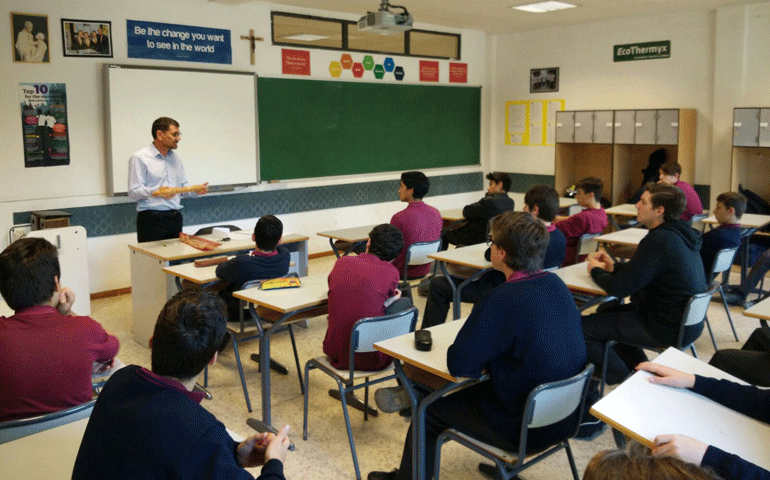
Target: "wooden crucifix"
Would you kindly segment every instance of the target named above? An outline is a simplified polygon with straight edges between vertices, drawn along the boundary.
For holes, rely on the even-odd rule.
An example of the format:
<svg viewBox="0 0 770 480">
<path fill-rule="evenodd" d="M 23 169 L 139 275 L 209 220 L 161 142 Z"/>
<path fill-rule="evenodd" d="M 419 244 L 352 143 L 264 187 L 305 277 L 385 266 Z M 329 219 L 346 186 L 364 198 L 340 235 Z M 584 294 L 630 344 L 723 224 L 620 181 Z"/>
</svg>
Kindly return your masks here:
<svg viewBox="0 0 770 480">
<path fill-rule="evenodd" d="M 243 35 L 241 37 L 242 40 L 249 40 L 250 42 L 251 65 L 255 65 L 255 55 L 256 41 L 263 41 L 263 37 L 255 37 L 253 29 L 249 29 L 249 36 Z"/>
</svg>

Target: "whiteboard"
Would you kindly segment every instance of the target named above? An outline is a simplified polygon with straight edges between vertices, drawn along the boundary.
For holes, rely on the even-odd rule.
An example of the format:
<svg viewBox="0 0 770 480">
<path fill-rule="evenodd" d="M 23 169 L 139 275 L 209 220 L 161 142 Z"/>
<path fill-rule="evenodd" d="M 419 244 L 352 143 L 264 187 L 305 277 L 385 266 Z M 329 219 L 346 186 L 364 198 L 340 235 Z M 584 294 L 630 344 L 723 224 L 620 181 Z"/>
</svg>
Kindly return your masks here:
<svg viewBox="0 0 770 480">
<path fill-rule="evenodd" d="M 150 145 L 152 141 L 151 128 L 153 121 L 162 116 L 171 117 L 179 122 L 182 135 L 176 153 L 182 161 L 189 184 L 209 183 L 210 187 L 257 184 L 259 177 L 259 160 L 256 100 L 256 74 L 249 72 L 238 72 L 174 69 L 109 64 L 105 67 L 108 144 L 107 172 L 111 195 L 127 195 L 128 161 L 133 153 Z"/>
</svg>

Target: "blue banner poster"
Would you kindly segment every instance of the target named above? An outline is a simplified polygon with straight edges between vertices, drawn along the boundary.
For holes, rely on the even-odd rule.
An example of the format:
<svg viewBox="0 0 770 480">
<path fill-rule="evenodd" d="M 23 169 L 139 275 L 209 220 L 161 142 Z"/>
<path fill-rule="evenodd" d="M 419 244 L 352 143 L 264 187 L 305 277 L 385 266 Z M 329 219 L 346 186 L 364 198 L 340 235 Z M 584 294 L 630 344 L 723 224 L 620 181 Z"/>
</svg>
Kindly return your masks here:
<svg viewBox="0 0 770 480">
<path fill-rule="evenodd" d="M 187 61 L 194 62 L 228 64 L 232 64 L 231 32 L 228 30 L 142 21 L 127 20 L 127 31 L 128 57 L 145 59 Z"/>
<path fill-rule="evenodd" d="M 67 106 L 65 84 L 57 83 L 21 83 L 20 88 L 20 94 L 22 129 L 24 146 L 25 167 L 38 167 L 70 165 L 70 155 L 68 135 Z"/>
</svg>

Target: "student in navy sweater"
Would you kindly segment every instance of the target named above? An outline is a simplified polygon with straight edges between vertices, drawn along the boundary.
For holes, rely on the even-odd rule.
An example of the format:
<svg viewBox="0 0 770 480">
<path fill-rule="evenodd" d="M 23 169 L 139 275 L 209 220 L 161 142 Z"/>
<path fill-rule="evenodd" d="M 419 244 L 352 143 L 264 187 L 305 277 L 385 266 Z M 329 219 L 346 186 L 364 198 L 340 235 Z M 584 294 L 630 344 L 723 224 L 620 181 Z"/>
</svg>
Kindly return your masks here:
<svg viewBox="0 0 770 480">
<path fill-rule="evenodd" d="M 491 379 L 438 400 L 427 408 L 427 478 L 431 478 L 434 470 L 433 462 L 437 436 L 446 428 L 454 428 L 493 445 L 510 450 L 517 449 L 524 405 L 531 390 L 542 383 L 565 379 L 575 375 L 585 367 L 587 357 L 580 325 L 580 318 L 571 295 L 563 282 L 555 274 L 541 271 L 549 236 L 546 227 L 532 216 L 524 213 L 505 212 L 492 221 L 491 261 L 495 269 L 503 273 L 508 280 L 476 305 L 447 352 L 447 365 L 450 373 L 457 376 L 480 377 L 486 369 Z M 412 427 L 407 435 L 399 469 L 391 472 L 370 472 L 368 480 L 412 478 Z M 533 448 L 549 445 L 554 437 L 574 426 L 568 418 L 558 424 L 529 431 L 528 445 Z"/>
<path fill-rule="evenodd" d="M 742 414 L 766 423 L 770 423 L 770 392 L 753 386 L 744 386 L 725 380 L 720 380 L 689 374 L 651 362 L 644 362 L 636 368 L 653 373 L 658 376 L 648 379 L 653 383 L 679 388 L 687 388 Z M 770 480 L 770 472 L 737 456 L 684 435 L 667 434 L 657 436 L 654 441 L 656 445 L 652 452 L 654 456 L 675 456 L 685 461 L 706 467 L 710 467 L 723 478 L 734 480 Z"/>
<path fill-rule="evenodd" d="M 272 215 L 265 215 L 259 219 L 254 228 L 252 239 L 256 244 L 256 249 L 249 254 L 240 254 L 216 267 L 216 276 L 230 283 L 220 293 L 227 305 L 229 321 L 239 321 L 240 308 L 239 301 L 232 296 L 233 292 L 240 290 L 242 285 L 249 281 L 276 278 L 284 276 L 288 273 L 290 262 L 290 255 L 287 249 L 277 246 L 281 238 L 283 230 L 282 222 L 276 217 Z"/>
<path fill-rule="evenodd" d="M 284 426 L 278 435 L 265 433 L 254 435 L 239 443 L 232 439 L 221 422 L 200 405 L 204 393 L 192 391 L 196 380 L 205 366 L 214 364 L 225 333 L 224 304 L 214 292 L 203 290 L 185 290 L 172 297 L 165 305 L 158 318 L 151 341 L 152 371 L 132 364 L 114 373 L 99 395 L 90 418 L 76 459 L 72 478 L 76 480 L 99 478 L 122 479 L 156 479 L 179 478 L 214 479 L 254 479 L 244 468 L 264 465 L 258 480 L 284 480 L 283 465 L 290 442 L 287 436 L 289 425 Z"/>
<path fill-rule="evenodd" d="M 721 249 L 730 248 L 739 248 L 741 240 L 740 220 L 746 209 L 747 200 L 745 196 L 736 192 L 726 192 L 719 195 L 716 200 L 717 204 L 713 212 L 719 226 L 702 235 L 702 244 L 700 253 L 708 283 L 713 280 L 711 273 L 716 255 Z"/>
</svg>

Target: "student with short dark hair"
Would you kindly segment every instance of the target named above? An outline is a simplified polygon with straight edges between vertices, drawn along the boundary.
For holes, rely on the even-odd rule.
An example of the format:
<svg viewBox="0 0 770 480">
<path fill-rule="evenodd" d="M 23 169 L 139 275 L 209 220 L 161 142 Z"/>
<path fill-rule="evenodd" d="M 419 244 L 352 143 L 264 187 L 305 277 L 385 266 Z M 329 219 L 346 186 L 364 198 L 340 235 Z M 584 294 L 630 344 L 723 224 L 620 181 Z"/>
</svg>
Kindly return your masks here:
<svg viewBox="0 0 770 480">
<path fill-rule="evenodd" d="M 576 194 L 575 198 L 579 206 L 583 207 L 583 210 L 567 218 L 560 220 L 555 223 L 556 228 L 564 234 L 567 240 L 566 256 L 563 265 L 568 266 L 585 260 L 585 256 L 579 256 L 577 250 L 579 238 L 583 235 L 600 233 L 608 226 L 608 219 L 605 211 L 602 207 L 600 202 L 603 194 L 603 181 L 596 177 L 587 177 L 576 184 Z"/>
<path fill-rule="evenodd" d="M 240 289 L 243 284 L 249 281 L 276 278 L 284 276 L 288 273 L 290 262 L 290 253 L 286 248 L 278 246 L 283 230 L 283 224 L 278 218 L 272 215 L 266 215 L 261 217 L 255 225 L 252 239 L 256 244 L 256 249 L 249 254 L 240 254 L 216 267 L 216 276 L 230 283 L 220 293 L 227 305 L 229 321 L 239 321 L 240 311 L 240 302 L 233 297 L 232 293 Z"/>
<path fill-rule="evenodd" d="M 674 161 L 670 161 L 663 164 L 660 169 L 659 181 L 671 185 L 675 186 L 682 190 L 686 198 L 686 206 L 681 216 L 682 220 L 689 220 L 695 215 L 699 215 L 703 213 L 702 203 L 699 196 L 691 186 L 680 179 L 681 173 L 681 165 Z"/>
<path fill-rule="evenodd" d="M 491 260 L 493 267 L 504 275 L 508 280 L 476 304 L 446 354 L 448 371 L 455 376 L 476 378 L 488 371 L 490 379 L 439 399 L 428 407 L 426 413 L 426 452 L 435 452 L 437 436 L 446 428 L 454 428 L 477 439 L 506 450 L 517 450 L 524 406 L 529 393 L 539 384 L 571 378 L 586 366 L 586 353 L 577 310 L 568 288 L 555 274 L 541 271 L 546 249 L 550 239 L 546 227 L 531 215 L 524 213 L 506 212 L 494 218 L 491 228 Z M 391 472 L 370 472 L 368 480 L 409 479 L 413 478 L 412 428 L 408 429 L 399 469 Z M 551 439 L 576 428 L 572 419 L 566 419 L 553 425 L 529 430 L 527 443 L 533 450 L 550 444 Z M 432 478 L 434 471 L 434 454 L 426 457 L 426 478 Z"/>
<path fill-rule="evenodd" d="M 329 292 L 328 301 L 328 325 L 322 351 L 331 359 L 332 366 L 339 369 L 349 369 L 350 336 L 354 325 L 361 318 L 375 317 L 404 310 L 412 306 L 411 299 L 401 297 L 401 293 L 398 289 L 399 273 L 391 263 L 403 249 L 403 236 L 397 228 L 387 223 L 374 227 L 370 233 L 365 253 L 357 256 L 343 256 L 338 259 L 328 277 Z M 379 352 L 356 353 L 354 360 L 357 370 L 375 371 L 385 368 L 393 359 L 387 355 Z"/>
<path fill-rule="evenodd" d="M 254 479 L 244 468 L 264 465 L 259 480 L 283 480 L 283 463 L 290 443 L 287 437 L 288 425 L 277 435 L 265 433 L 254 435 L 239 443 L 232 439 L 221 422 L 200 405 L 204 393 L 192 391 L 196 380 L 204 368 L 216 362 L 218 349 L 225 335 L 224 303 L 214 292 L 203 290 L 185 290 L 177 294 L 166 303 L 158 318 L 151 341 L 152 371 L 132 364 L 114 373 L 105 385 L 96 402 L 80 446 L 73 473 L 72 479 L 88 479 L 103 475 L 113 478 L 163 479 L 168 478 L 223 478 Z"/>
<path fill-rule="evenodd" d="M 412 171 L 402 173 L 398 192 L 400 200 L 408 204 L 405 209 L 393 215 L 390 222 L 402 232 L 404 239 L 404 247 L 402 251 L 393 262 L 393 266 L 397 269 L 400 275 L 403 274 L 406 249 L 414 243 L 435 241 L 440 239 L 443 222 L 438 210 L 421 201 L 427 193 L 430 185 L 429 179 L 420 171 Z M 427 275 L 430 270 L 430 264 L 412 266 L 408 268 L 408 278 L 418 278 Z"/>
<path fill-rule="evenodd" d="M 508 195 L 511 183 L 511 177 L 505 172 L 490 172 L 486 177 L 489 181 L 487 193 L 480 201 L 465 206 L 462 211 L 464 219 L 454 223 L 442 233 L 442 249 L 446 249 L 448 244 L 461 245 L 472 245 L 482 243 L 486 240 L 488 222 L 498 214 L 514 209 L 514 201 Z"/>
<path fill-rule="evenodd" d="M 71 309 L 76 297 L 69 288 L 60 286 L 61 271 L 56 247 L 44 239 L 28 237 L 12 243 L 0 255 L 0 291 L 6 302 L 16 313 L 10 317 L 0 317 L 0 421 L 30 417 L 61 410 L 90 401 L 93 395 L 91 380 L 94 363 L 109 364 L 118 352 L 120 342 L 96 321 L 86 316 L 76 316 Z"/>
<path fill-rule="evenodd" d="M 713 263 L 718 252 L 723 249 L 730 248 L 738 248 L 741 243 L 741 233 L 740 220 L 746 208 L 746 197 L 736 192 L 726 192 L 719 195 L 716 200 L 717 203 L 713 213 L 718 223 L 717 227 L 702 235 L 702 244 L 700 253 L 708 283 L 713 282 L 712 273 Z"/>
</svg>

